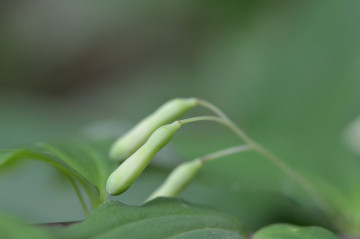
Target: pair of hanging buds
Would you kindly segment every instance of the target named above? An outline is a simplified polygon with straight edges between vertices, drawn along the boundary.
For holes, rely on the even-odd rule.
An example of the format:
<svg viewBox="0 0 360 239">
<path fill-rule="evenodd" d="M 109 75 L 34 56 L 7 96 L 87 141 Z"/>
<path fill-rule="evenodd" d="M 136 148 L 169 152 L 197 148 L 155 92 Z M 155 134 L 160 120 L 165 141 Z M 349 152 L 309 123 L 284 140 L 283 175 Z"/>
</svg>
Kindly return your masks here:
<svg viewBox="0 0 360 239">
<path fill-rule="evenodd" d="M 110 151 L 110 157 L 114 160 L 122 160 L 128 158 L 109 176 L 106 187 L 107 192 L 112 195 L 118 195 L 126 191 L 144 170 L 158 151 L 168 144 L 174 134 L 181 126 L 180 122 L 175 120 L 189 110 L 197 105 L 197 99 L 193 98 L 185 99 L 179 98 L 170 101 L 161 106 L 158 110 L 143 120 L 130 131 L 114 143 Z M 166 182 L 151 197 L 155 197 L 158 195 L 164 195 L 171 196 L 175 195 L 183 189 L 192 179 L 200 168 L 202 164 L 200 160 L 197 160 L 180 165 L 176 170 L 175 169 Z"/>
</svg>

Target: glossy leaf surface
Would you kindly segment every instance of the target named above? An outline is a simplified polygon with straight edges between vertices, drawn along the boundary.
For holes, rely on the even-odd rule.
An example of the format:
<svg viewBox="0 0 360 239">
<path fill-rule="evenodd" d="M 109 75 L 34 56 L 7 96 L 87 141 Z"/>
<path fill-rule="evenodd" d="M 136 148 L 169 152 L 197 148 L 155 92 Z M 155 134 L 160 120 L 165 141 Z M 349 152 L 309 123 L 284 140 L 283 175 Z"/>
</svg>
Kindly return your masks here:
<svg viewBox="0 0 360 239">
<path fill-rule="evenodd" d="M 320 227 L 313 226 L 307 227 L 303 227 L 287 224 L 276 224 L 274 225 L 268 226 L 258 231 L 253 237 L 253 239 L 340 239 L 329 231 Z"/>
</svg>

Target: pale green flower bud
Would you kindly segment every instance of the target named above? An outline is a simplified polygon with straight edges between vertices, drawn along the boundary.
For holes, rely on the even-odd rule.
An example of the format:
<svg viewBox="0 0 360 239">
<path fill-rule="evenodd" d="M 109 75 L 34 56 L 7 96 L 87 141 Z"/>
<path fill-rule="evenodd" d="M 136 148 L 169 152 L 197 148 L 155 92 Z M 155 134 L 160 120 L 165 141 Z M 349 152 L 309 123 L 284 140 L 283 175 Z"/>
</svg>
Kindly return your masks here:
<svg viewBox="0 0 360 239">
<path fill-rule="evenodd" d="M 147 117 L 140 122 L 133 128 L 123 136 L 116 141 L 112 146 L 110 150 L 110 158 L 120 161 L 125 159 L 132 155 L 141 145 L 143 145 L 153 132 L 159 127 L 165 124 L 167 124 L 177 119 L 187 111 L 197 105 L 197 99 L 193 98 L 176 98 L 165 103 L 152 114 Z"/>
<path fill-rule="evenodd" d="M 149 138 L 143 146 L 142 146 L 133 154 L 126 160 L 112 173 L 108 179 L 106 187 L 108 193 L 112 195 L 117 195 L 122 193 L 128 189 L 131 185 L 138 177 L 147 166 L 158 151 L 159 151 L 169 142 L 176 131 L 181 125 L 178 121 L 174 121 L 176 122 L 159 127 Z"/>
<path fill-rule="evenodd" d="M 148 201 L 158 197 L 172 197 L 178 195 L 191 181 L 195 177 L 197 173 L 200 169 L 204 163 L 199 159 L 197 159 L 192 161 L 181 164 L 173 170 L 166 180 L 146 201 Z"/>
</svg>

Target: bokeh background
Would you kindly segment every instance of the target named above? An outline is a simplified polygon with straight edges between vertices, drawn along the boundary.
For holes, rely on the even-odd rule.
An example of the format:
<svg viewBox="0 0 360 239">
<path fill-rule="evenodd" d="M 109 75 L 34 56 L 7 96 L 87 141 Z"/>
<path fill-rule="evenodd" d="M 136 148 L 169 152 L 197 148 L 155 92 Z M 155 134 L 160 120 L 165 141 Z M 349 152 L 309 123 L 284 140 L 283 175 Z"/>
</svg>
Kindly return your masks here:
<svg viewBox="0 0 360 239">
<path fill-rule="evenodd" d="M 34 1 L 0 1 L 0 148 L 20 147 L 39 141 L 48 142 L 76 137 L 96 139 L 115 138 L 166 101 L 175 97 L 199 97 L 214 103 L 251 136 L 278 155 L 312 182 L 332 204 L 351 214 L 360 215 L 359 156 L 344 143 L 344 130 L 360 113 L 360 3 L 356 1 L 265 1 L 261 0 L 221 1 L 53 1 L 38 0 Z M 246 227 L 252 230 L 268 223 L 282 221 L 332 226 L 319 213 L 307 195 L 288 177 L 261 157 L 253 153 L 245 153 L 207 164 L 195 182 L 181 195 L 188 201 L 218 208 L 229 212 L 240 218 Z M 0 172 L 0 211 L 19 215 L 35 223 L 76 220 L 84 218 L 80 206 L 72 189 L 55 170 L 43 164 L 30 161 Z M 130 190 L 117 199 L 129 204 L 139 204 L 166 176 L 171 167 L 182 161 L 240 143 L 227 129 L 212 123 L 199 123 L 185 127 L 175 137 L 170 146 L 161 152 L 158 164 L 148 170 Z M 210 113 L 201 109 L 189 111 L 188 116 Z"/>
</svg>

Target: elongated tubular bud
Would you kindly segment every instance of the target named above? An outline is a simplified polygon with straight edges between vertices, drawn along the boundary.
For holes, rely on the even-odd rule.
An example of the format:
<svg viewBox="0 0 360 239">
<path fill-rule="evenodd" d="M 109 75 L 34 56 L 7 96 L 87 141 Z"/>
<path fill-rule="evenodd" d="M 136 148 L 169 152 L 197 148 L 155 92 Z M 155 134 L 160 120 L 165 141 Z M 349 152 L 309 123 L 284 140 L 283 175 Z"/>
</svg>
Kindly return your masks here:
<svg viewBox="0 0 360 239">
<path fill-rule="evenodd" d="M 152 114 L 147 117 L 140 122 L 133 128 L 123 136 L 116 141 L 112 146 L 110 150 L 110 158 L 114 160 L 120 161 L 125 159 L 132 155 L 141 145 L 143 145 L 153 132 L 159 127 L 165 124 L 167 124 L 177 119 L 187 111 L 197 105 L 198 100 L 194 98 L 176 98 L 165 103 Z"/>
<path fill-rule="evenodd" d="M 181 192 L 191 181 L 195 177 L 197 173 L 200 169 L 204 163 L 199 159 L 195 159 L 195 160 L 181 164 L 173 170 L 166 180 L 146 201 L 149 201 L 155 198 L 160 197 L 171 197 L 175 196 Z"/>
<path fill-rule="evenodd" d="M 158 151 L 159 151 L 169 142 L 176 131 L 181 125 L 178 121 L 174 121 L 176 122 L 159 127 L 150 137 L 143 146 L 142 146 L 133 154 L 126 160 L 112 173 L 108 179 L 106 187 L 108 193 L 112 195 L 118 195 L 122 193 L 128 189 L 131 185 L 138 177 L 147 166 Z"/>
</svg>

